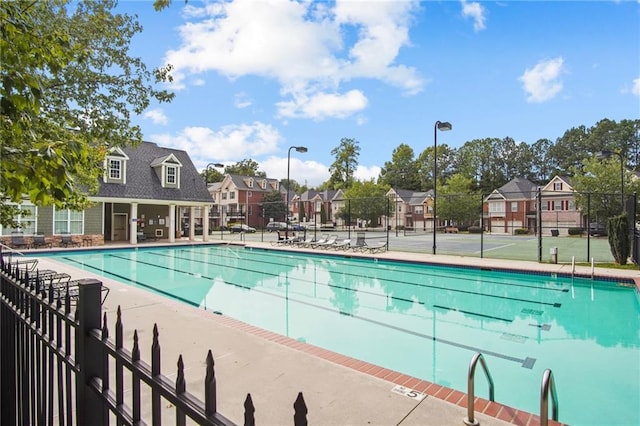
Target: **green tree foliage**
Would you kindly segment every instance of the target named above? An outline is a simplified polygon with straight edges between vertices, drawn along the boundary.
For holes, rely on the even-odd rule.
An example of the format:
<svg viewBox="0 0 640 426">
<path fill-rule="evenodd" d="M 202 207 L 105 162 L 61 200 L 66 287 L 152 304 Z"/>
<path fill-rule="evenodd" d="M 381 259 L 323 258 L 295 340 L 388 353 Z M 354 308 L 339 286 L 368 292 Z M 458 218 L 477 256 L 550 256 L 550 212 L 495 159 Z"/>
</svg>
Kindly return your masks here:
<svg viewBox="0 0 640 426">
<path fill-rule="evenodd" d="M 390 187 L 414 190 L 420 189 L 420 176 L 417 162 L 414 157 L 414 151 L 409 145 L 401 144 L 392 152 L 392 157 L 391 161 L 386 162 L 382 168 L 378 181 L 378 183 L 385 184 Z"/>
<path fill-rule="evenodd" d="M 625 265 L 630 255 L 631 249 L 631 242 L 628 219 L 626 213 L 610 218 L 607 223 L 608 239 L 612 255 L 617 264 Z"/>
<path fill-rule="evenodd" d="M 279 191 L 275 190 L 265 194 L 263 201 L 263 214 L 266 222 L 270 221 L 270 219 L 277 221 L 286 221 L 286 217 L 287 207 L 285 202 L 283 199 L 283 194 Z"/>
<path fill-rule="evenodd" d="M 346 203 L 350 205 L 351 219 L 353 222 L 356 218 L 366 222 L 370 226 L 376 226 L 381 216 L 387 216 L 389 210 L 394 209 L 389 207 L 389 199 L 385 196 L 390 187 L 385 185 L 379 185 L 370 180 L 365 182 L 358 181 L 354 182 L 351 187 L 344 192 Z M 343 207 L 346 211 L 347 206 Z"/>
<path fill-rule="evenodd" d="M 12 225 L 11 203 L 21 203 L 25 198 L 37 205 L 53 205 L 64 208 L 81 209 L 89 204 L 87 198 L 97 187 L 103 168 L 103 160 L 108 148 L 136 143 L 142 140 L 140 129 L 130 124 L 131 113 L 140 114 L 149 106 L 152 99 L 161 102 L 170 101 L 174 95 L 154 88 L 154 83 L 170 79 L 170 67 L 149 71 L 140 58 L 129 56 L 129 41 L 142 28 L 132 16 L 111 13 L 116 1 L 97 0 L 78 3 L 66 0 L 38 1 L 0 1 L 0 136 L 2 140 L 0 176 L 0 219 L 4 225 Z"/>
<path fill-rule="evenodd" d="M 437 191 L 438 197 L 437 203 L 438 217 L 442 220 L 450 221 L 454 224 L 459 225 L 465 224 L 470 225 L 480 217 L 481 211 L 481 196 L 473 188 L 474 185 L 472 180 L 460 174 L 455 174 L 447 180 L 446 185 L 438 187 Z"/>
<path fill-rule="evenodd" d="M 353 176 L 358 164 L 358 159 L 360 152 L 359 142 L 352 138 L 342 138 L 338 147 L 332 149 L 331 154 L 336 158 L 329 169 L 330 177 L 327 186 L 330 189 L 345 189 L 350 187 L 353 182 Z"/>
<path fill-rule="evenodd" d="M 258 170 L 259 164 L 255 161 L 251 159 L 244 159 L 233 165 L 226 166 L 224 170 L 225 174 L 234 174 L 244 176 L 248 176 L 267 177 L 265 172 Z"/>
</svg>

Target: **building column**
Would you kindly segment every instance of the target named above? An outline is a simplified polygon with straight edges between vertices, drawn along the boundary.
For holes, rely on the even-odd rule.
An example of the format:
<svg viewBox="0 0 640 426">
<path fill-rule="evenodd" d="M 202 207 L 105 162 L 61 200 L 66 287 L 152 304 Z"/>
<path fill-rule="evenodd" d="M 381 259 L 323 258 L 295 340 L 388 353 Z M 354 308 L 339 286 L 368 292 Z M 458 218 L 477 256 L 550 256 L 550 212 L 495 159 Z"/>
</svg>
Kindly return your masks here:
<svg viewBox="0 0 640 426">
<path fill-rule="evenodd" d="M 201 209 L 203 215 L 202 219 L 203 239 L 204 242 L 208 242 L 209 230 L 209 212 L 210 208 L 209 205 L 204 205 Z"/>
<path fill-rule="evenodd" d="M 137 231 L 138 203 L 133 202 L 130 206 L 130 224 L 129 228 L 130 240 L 130 244 L 137 244 Z"/>
<path fill-rule="evenodd" d="M 190 205 L 189 210 L 189 239 L 190 241 L 194 241 L 195 237 L 195 207 Z"/>
<path fill-rule="evenodd" d="M 169 242 L 173 244 L 176 240 L 176 206 L 175 204 L 171 204 L 170 206 L 169 204 L 169 221 L 168 225 L 169 229 Z"/>
</svg>

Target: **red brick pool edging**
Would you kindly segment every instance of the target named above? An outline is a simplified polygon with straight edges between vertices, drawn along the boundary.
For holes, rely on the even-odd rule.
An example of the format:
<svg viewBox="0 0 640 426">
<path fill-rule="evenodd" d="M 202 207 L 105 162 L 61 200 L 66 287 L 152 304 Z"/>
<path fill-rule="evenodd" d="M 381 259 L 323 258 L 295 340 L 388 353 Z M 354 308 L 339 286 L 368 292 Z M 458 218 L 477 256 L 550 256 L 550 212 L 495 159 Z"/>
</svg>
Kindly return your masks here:
<svg viewBox="0 0 640 426">
<path fill-rule="evenodd" d="M 468 400 L 466 393 L 411 376 L 328 350 L 242 322 L 233 318 L 204 311 L 199 311 L 211 315 L 221 324 L 253 335 L 261 338 L 325 360 L 389 382 L 396 385 L 400 385 L 453 404 L 466 409 Z M 474 398 L 475 413 L 479 413 L 520 426 L 540 426 L 540 416 L 478 397 Z M 561 425 L 563 424 L 549 419 L 548 425 Z"/>
</svg>

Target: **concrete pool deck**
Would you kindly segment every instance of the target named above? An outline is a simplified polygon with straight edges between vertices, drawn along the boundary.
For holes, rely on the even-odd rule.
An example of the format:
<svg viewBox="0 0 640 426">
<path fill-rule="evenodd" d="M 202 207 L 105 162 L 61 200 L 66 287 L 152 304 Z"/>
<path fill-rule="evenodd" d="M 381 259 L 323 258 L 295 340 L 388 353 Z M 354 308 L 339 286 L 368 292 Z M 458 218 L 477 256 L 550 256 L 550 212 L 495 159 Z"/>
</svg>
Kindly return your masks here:
<svg viewBox="0 0 640 426">
<path fill-rule="evenodd" d="M 104 305 L 110 330 L 114 327 L 117 307 L 121 307 L 126 349 L 131 349 L 133 332 L 138 330 L 142 358 L 149 363 L 153 324 L 157 323 L 162 354 L 162 373 L 175 380 L 178 355 L 183 356 L 188 391 L 201 399 L 205 372 L 204 362 L 209 349 L 213 351 L 217 381 L 218 411 L 237 424 L 243 424 L 243 401 L 250 392 L 256 409 L 256 424 L 277 426 L 293 424 L 293 404 L 299 391 L 303 392 L 308 410 L 307 418 L 310 425 L 461 425 L 466 414 L 466 394 L 378 367 L 282 336 L 133 287 L 62 264 L 50 258 L 40 258 L 39 267 L 68 273 L 74 278 L 97 278 L 112 290 Z M 571 273 L 571 265 L 540 264 L 533 262 L 508 261 L 389 251 L 368 256 L 387 259 L 505 269 Z M 476 419 L 483 425 L 538 425 L 540 420 L 536 416 L 481 399 L 476 402 Z M 596 268 L 597 275 L 635 280 L 637 286 L 640 273 L 636 271 Z M 426 397 L 421 401 L 393 392 L 396 384 L 425 393 Z M 245 246 L 260 249 L 301 251 L 297 248 L 273 246 L 269 243 L 248 242 Z M 484 377 L 478 377 L 475 395 L 486 398 L 488 394 Z M 576 267 L 576 273 L 590 275 L 590 267 Z M 531 389 L 531 398 L 539 399 L 539 389 Z M 346 252 L 325 252 L 341 256 Z"/>
</svg>

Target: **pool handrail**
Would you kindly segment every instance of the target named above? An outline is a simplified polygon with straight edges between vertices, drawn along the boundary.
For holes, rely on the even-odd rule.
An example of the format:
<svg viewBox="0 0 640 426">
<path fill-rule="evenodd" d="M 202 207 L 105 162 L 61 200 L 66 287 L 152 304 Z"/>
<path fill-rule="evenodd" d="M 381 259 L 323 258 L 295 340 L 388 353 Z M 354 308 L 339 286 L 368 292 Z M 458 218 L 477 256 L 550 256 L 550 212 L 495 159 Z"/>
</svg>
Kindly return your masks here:
<svg viewBox="0 0 640 426">
<path fill-rule="evenodd" d="M 549 392 L 551 392 L 552 408 L 552 420 L 557 421 L 558 419 L 558 410 L 559 412 L 557 395 L 555 387 L 555 382 L 552 371 L 550 369 L 546 369 L 543 373 L 541 388 L 540 411 L 540 426 L 548 426 L 548 408 Z"/>
<path fill-rule="evenodd" d="M 494 383 L 485 361 L 481 353 L 475 353 L 473 356 L 469 365 L 468 376 L 468 390 L 467 395 L 468 399 L 467 408 L 467 416 L 462 421 L 468 426 L 476 426 L 480 424 L 474 417 L 474 403 L 475 397 L 474 393 L 475 381 L 475 369 L 479 361 L 483 369 L 489 385 L 489 397 L 490 401 L 494 402 Z"/>
</svg>

